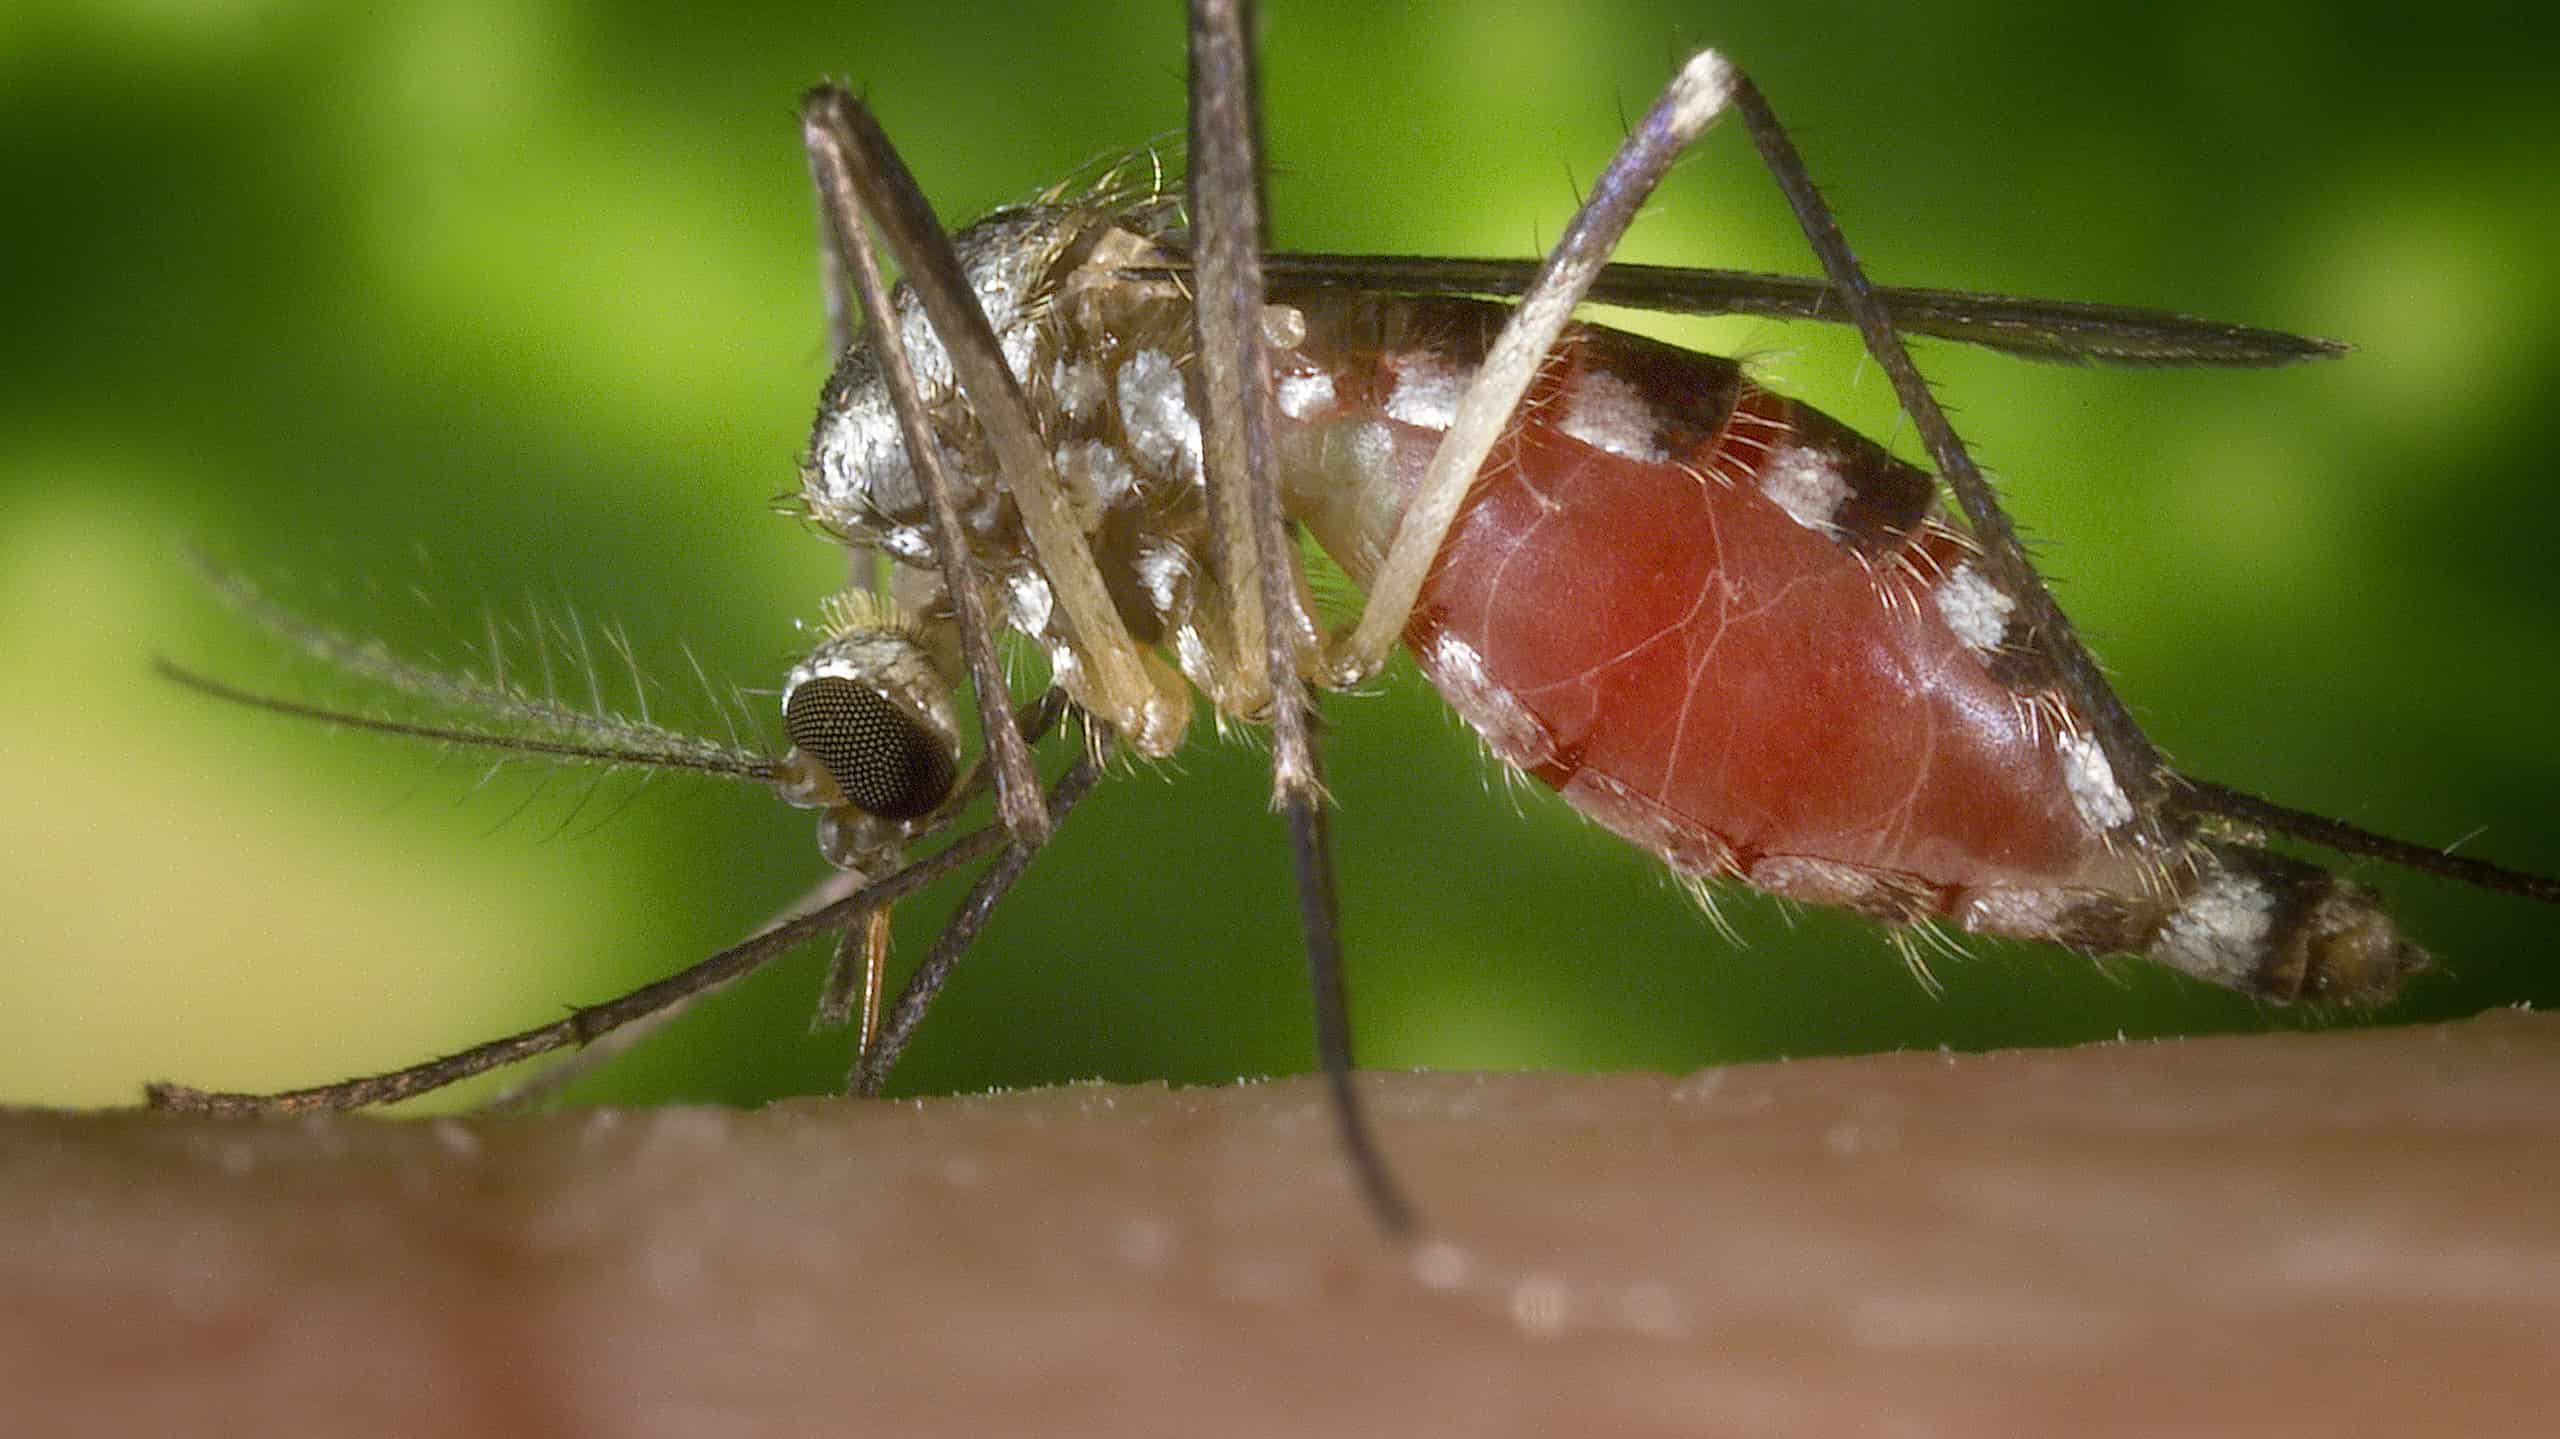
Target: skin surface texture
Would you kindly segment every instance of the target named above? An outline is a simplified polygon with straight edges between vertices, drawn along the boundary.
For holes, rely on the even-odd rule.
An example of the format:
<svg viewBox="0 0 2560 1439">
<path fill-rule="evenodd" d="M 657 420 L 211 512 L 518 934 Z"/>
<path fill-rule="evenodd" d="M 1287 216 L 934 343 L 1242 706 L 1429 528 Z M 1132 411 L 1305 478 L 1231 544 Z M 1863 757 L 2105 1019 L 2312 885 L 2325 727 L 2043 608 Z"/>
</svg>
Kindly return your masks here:
<svg viewBox="0 0 2560 1439">
<path fill-rule="evenodd" d="M 269 1122 L 21 1110 L 0 1114 L 0 1381 L 23 1432 L 500 1433 L 1807 1433 L 2526 1433 L 2547 1420 L 2549 1336 L 2559 1331 L 2560 1020 L 2506 1011 L 2440 1027 L 1736 1066 L 1692 1075 L 1375 1074 L 1362 1083 L 1435 1237 L 1409 1253 L 1382 1244 L 1353 1201 L 1317 1087 L 1304 1080 L 1199 1090 L 1093 1086 L 916 1102 L 789 1101 L 764 1109 L 577 1110 L 529 1120 L 320 1118 Z"/>
</svg>

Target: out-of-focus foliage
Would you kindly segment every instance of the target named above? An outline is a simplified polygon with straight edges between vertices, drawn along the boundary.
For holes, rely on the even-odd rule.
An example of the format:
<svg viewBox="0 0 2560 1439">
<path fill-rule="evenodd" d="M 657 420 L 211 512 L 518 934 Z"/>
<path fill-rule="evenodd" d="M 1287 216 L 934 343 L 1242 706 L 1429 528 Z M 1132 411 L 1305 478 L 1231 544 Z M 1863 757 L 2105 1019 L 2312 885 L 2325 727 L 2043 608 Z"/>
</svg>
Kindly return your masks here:
<svg viewBox="0 0 2560 1439">
<path fill-rule="evenodd" d="M 725 681 L 771 685 L 841 564 L 768 502 L 790 488 L 824 356 L 794 96 L 822 75 L 863 86 L 950 219 L 1029 192 L 1093 154 L 1180 129 L 1180 41 L 1171 4 L 726 7 L 526 0 L 427 6 L 19 0 L 0 21 L 0 187 L 11 199 L 0 387 L 0 913 L 0 1099 L 115 1103 L 149 1075 L 244 1086 L 313 1081 L 418 1058 L 663 974 L 748 928 L 817 874 L 808 823 L 755 794 L 687 783 L 588 787 L 222 708 L 148 677 L 163 652 L 250 684 L 301 684 L 191 581 L 177 549 L 197 541 L 328 619 L 421 653 L 466 652 L 492 609 L 621 621 L 674 690 L 692 687 L 679 641 Z M 2355 340 L 2364 353 L 2320 370 L 2241 376 L 2059 372 L 1936 347 L 1922 358 L 2039 540 L 2063 594 L 2160 738 L 2192 768 L 2380 827 L 2560 869 L 2552 584 L 2558 112 L 2546 36 L 2519 33 L 2503 8 L 2205 4 L 1368 6 L 1273 6 L 1264 71 L 1278 239 L 1296 247 L 1520 254 L 1554 235 L 1621 128 L 1692 45 L 1723 45 L 1762 80 L 1881 278 L 2164 305 Z M 1944 997 L 1926 995 L 1868 926 L 1739 899 L 1731 948 L 1638 855 L 1525 788 L 1507 792 L 1408 669 L 1327 709 L 1363 1053 L 1374 1064 L 1654 1066 L 1901 1045 L 2042 1043 L 2304 1021 L 2141 969 L 2006 946 L 1935 964 Z M 1111 785 L 1037 866 L 931 1022 L 903 1080 L 922 1090 L 1104 1076 L 1202 1081 L 1304 1066 L 1308 1046 L 1285 857 L 1252 747 L 1205 738 L 1178 762 Z M 714 1005 L 586 1093 L 750 1098 L 833 1083 L 845 1046 L 802 1034 L 815 967 L 806 960 Z M 2390 1015 L 2407 1019 L 2558 996 L 2552 911 L 2374 870 L 2446 966 Z M 1653 261 L 1809 268 L 1741 140 L 1725 134 L 1674 177 L 1632 248 Z M 1692 327 L 1873 433 L 1902 427 L 1846 337 L 1793 326 Z M 907 953 L 928 938 L 949 889 L 901 916 Z"/>
</svg>

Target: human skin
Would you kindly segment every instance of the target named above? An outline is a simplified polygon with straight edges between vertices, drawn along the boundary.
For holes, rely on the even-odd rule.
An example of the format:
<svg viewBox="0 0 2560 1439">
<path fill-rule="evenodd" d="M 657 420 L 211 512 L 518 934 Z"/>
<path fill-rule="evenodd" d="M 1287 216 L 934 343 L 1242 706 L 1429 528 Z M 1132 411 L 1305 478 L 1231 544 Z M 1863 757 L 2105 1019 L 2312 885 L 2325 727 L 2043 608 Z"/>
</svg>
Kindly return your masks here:
<svg viewBox="0 0 2560 1439">
<path fill-rule="evenodd" d="M 2560 1019 L 2506 1011 L 2451 1025 L 1963 1055 L 1916 1053 L 1655 1075 L 1381 1074 L 1363 1078 L 1382 1141 L 1427 1219 L 1414 1248 L 1384 1242 L 1358 1207 L 1316 1086 L 1303 1079 L 1216 1089 L 1092 1086 L 923 1102 L 792 1101 L 761 1109 L 575 1110 L 532 1119 L 242 1121 L 154 1114 L 0 1113 L 0 1392 L 22 1433 L 1679 1433 L 2527 1433 L 2549 1419 L 2560 1323 Z"/>
</svg>

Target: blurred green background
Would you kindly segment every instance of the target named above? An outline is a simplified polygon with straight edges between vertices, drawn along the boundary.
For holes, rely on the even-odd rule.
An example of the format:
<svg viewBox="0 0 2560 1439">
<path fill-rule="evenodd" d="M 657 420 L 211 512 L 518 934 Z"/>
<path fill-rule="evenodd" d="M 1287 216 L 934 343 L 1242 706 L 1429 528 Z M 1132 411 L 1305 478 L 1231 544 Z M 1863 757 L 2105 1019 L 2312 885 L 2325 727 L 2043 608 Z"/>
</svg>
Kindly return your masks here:
<svg viewBox="0 0 2560 1439">
<path fill-rule="evenodd" d="M 448 653 L 486 605 L 535 601 L 625 623 L 663 671 L 682 640 L 727 679 L 775 683 L 841 560 L 767 503 L 789 487 L 825 361 L 794 97 L 821 75 L 863 86 L 948 220 L 1024 195 L 1094 154 L 1181 127 L 1176 4 L 697 5 L 514 0 L 392 6 L 271 0 L 19 0 L 0 15 L 7 221 L 0 557 L 0 1101 L 120 1103 L 147 1077 L 273 1087 L 402 1063 L 622 991 L 743 933 L 818 873 L 809 821 L 756 793 L 683 782 L 601 794 L 213 704 L 147 676 L 162 652 L 255 686 L 291 675 L 186 575 L 177 548 L 200 541 L 338 624 Z M 2160 305 L 2356 340 L 2363 353 L 2319 370 L 2239 376 L 2068 372 L 1931 346 L 1922 359 L 2035 536 L 2064 597 L 2160 740 L 2193 769 L 2385 829 L 2560 871 L 2554 552 L 2560 105 L 2549 34 L 2518 33 L 2506 7 L 2303 4 L 1275 4 L 1266 19 L 1266 86 L 1278 240 L 1302 248 L 1528 254 L 1555 233 L 1620 132 L 1691 46 L 1717 43 L 1754 70 L 1880 278 Z M 1904 1046 L 1981 1047 L 2348 1021 L 2275 1011 L 2138 966 L 1979 943 L 1925 994 L 1870 926 L 1738 898 L 1728 946 L 1642 855 L 1496 777 L 1407 667 L 1328 708 L 1362 1055 L 1373 1065 L 1654 1067 Z M 900 1078 L 916 1092 L 1108 1076 L 1205 1081 L 1306 1067 L 1310 1048 L 1282 834 L 1264 808 L 1260 755 L 1204 730 L 1180 761 L 1109 785 L 1041 860 L 944 1000 Z M 816 965 L 808 956 L 705 1009 L 582 1093 L 748 1100 L 835 1084 L 845 1044 L 803 1032 Z M 2362 865 L 2444 963 L 2384 1019 L 2560 999 L 2553 910 Z M 1628 251 L 1649 261 L 1811 268 L 1739 136 L 1725 133 L 1671 181 Z M 1904 427 L 1844 335 L 1725 321 L 1670 332 L 1753 356 L 1778 382 L 1880 436 Z M 949 890 L 901 913 L 902 950 L 921 950 Z"/>
</svg>

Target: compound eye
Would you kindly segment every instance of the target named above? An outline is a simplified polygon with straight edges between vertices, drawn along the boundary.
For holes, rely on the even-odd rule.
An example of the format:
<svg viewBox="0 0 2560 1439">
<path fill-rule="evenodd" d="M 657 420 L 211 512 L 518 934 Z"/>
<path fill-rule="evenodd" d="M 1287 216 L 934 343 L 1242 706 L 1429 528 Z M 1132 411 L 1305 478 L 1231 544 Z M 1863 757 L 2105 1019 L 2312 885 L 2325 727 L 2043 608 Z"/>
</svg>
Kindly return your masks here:
<svg viewBox="0 0 2560 1439">
<path fill-rule="evenodd" d="M 822 766 L 851 804 L 882 818 L 904 821 L 928 814 L 949 795 L 955 779 L 955 759 L 938 737 L 879 691 L 843 676 L 816 676 L 794 687 L 785 705 L 784 726 L 791 743 Z"/>
</svg>

